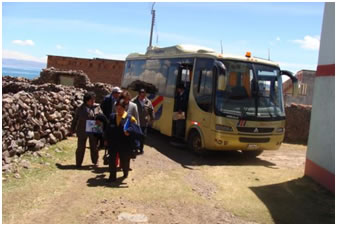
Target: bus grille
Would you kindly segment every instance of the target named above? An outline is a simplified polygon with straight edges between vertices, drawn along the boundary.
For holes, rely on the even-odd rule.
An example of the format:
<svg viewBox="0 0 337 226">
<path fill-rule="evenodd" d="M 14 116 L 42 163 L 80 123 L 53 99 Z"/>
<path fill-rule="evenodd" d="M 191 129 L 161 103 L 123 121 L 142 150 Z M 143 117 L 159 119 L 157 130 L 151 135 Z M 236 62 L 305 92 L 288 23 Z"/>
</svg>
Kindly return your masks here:
<svg viewBox="0 0 337 226">
<path fill-rule="evenodd" d="M 269 133 L 273 132 L 274 128 L 265 128 L 249 127 L 237 127 L 237 129 L 239 132 L 252 133 Z"/>
<path fill-rule="evenodd" d="M 270 141 L 270 138 L 252 138 L 240 137 L 239 140 L 240 142 L 245 143 L 266 143 Z"/>
</svg>

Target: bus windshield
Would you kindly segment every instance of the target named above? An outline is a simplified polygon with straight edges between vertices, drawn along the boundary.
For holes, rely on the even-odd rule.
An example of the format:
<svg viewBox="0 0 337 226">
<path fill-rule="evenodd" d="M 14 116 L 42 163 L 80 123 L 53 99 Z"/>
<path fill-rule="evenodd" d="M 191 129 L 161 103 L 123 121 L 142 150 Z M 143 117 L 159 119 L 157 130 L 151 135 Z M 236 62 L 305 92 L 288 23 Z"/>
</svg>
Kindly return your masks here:
<svg viewBox="0 0 337 226">
<path fill-rule="evenodd" d="M 279 68 L 271 66 L 246 62 L 232 61 L 223 61 L 226 68 L 226 74 L 224 75 L 225 71 L 219 70 L 215 98 L 215 106 L 217 114 L 238 116 L 242 118 L 272 118 L 283 117 L 285 116 L 283 104 L 282 91 L 282 80 Z"/>
</svg>

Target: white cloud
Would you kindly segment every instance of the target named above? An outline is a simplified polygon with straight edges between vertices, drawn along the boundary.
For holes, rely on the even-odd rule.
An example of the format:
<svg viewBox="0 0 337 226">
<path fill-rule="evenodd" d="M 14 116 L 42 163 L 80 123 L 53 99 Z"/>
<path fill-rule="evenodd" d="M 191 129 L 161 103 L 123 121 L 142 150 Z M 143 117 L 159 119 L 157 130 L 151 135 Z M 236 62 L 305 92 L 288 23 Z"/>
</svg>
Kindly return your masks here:
<svg viewBox="0 0 337 226">
<path fill-rule="evenodd" d="M 65 48 L 61 45 L 59 44 L 58 44 L 56 45 L 56 49 L 60 49 L 58 50 L 63 49 Z"/>
<path fill-rule="evenodd" d="M 281 40 L 280 37 L 276 37 L 276 41 L 280 41 Z"/>
<path fill-rule="evenodd" d="M 21 60 L 26 60 L 39 62 L 46 63 L 47 61 L 47 57 L 45 56 L 40 58 L 32 56 L 28 54 L 16 51 L 8 50 L 3 50 L 2 53 L 2 58 L 16 59 Z"/>
<path fill-rule="evenodd" d="M 313 50 L 317 50 L 319 49 L 320 41 L 320 37 L 318 36 L 314 36 L 306 35 L 303 40 L 293 40 L 292 42 L 299 44 L 301 48 L 306 49 Z"/>
<path fill-rule="evenodd" d="M 96 55 L 101 56 L 105 55 L 103 52 L 98 49 L 93 49 L 95 50 L 90 49 L 87 51 L 91 54 L 92 54 Z"/>
<path fill-rule="evenodd" d="M 26 46 L 33 46 L 36 44 L 31 40 L 13 40 L 12 43 L 17 45 Z"/>
</svg>

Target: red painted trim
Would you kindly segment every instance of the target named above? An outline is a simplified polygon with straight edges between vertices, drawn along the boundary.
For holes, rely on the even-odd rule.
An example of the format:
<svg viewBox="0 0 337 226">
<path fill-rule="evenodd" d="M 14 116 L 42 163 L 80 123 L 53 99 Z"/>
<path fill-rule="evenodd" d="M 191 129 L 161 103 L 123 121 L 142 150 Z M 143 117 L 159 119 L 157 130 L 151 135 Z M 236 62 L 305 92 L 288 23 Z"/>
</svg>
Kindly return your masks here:
<svg viewBox="0 0 337 226">
<path fill-rule="evenodd" d="M 156 100 L 154 100 L 152 104 L 154 108 L 157 104 L 158 104 L 163 100 L 163 96 L 159 96 Z"/>
<path fill-rule="evenodd" d="M 335 193 L 335 175 L 327 170 L 318 165 L 309 159 L 307 157 L 305 167 L 305 175 L 309 176 L 332 192 Z"/>
<path fill-rule="evenodd" d="M 335 76 L 335 64 L 330 64 L 328 65 L 318 65 L 317 68 L 316 72 L 316 76 Z"/>
</svg>

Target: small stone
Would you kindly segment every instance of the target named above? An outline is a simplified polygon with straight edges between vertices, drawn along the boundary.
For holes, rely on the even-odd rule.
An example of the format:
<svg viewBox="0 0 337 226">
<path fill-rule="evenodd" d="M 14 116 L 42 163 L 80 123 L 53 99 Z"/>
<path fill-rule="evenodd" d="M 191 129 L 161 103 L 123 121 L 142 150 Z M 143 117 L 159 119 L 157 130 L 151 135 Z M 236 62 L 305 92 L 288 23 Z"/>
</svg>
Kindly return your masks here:
<svg viewBox="0 0 337 226">
<path fill-rule="evenodd" d="M 52 144 L 56 144 L 57 143 L 57 139 L 51 132 L 49 135 L 50 143 Z"/>
<path fill-rule="evenodd" d="M 30 162 L 26 160 L 22 160 L 20 163 L 20 167 L 21 166 L 24 168 L 29 169 L 31 166 Z"/>
<path fill-rule="evenodd" d="M 20 174 L 16 173 L 15 172 L 14 177 L 17 179 L 21 179 L 21 178 Z"/>
<path fill-rule="evenodd" d="M 10 166 L 11 165 L 7 164 L 3 166 L 2 167 L 2 171 L 6 171 L 10 170 Z"/>
<path fill-rule="evenodd" d="M 59 153 L 63 152 L 59 149 L 57 148 L 56 147 L 55 152 Z"/>
</svg>

